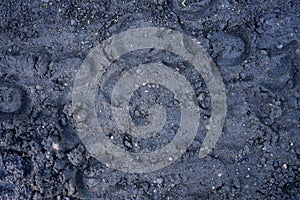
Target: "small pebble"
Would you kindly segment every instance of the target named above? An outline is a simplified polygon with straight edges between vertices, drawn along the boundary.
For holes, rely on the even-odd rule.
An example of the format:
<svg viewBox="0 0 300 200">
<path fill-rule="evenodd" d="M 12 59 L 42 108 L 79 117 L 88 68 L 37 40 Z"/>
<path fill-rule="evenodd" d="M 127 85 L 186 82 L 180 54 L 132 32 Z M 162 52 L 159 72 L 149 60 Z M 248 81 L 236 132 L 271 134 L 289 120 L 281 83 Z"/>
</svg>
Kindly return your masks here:
<svg viewBox="0 0 300 200">
<path fill-rule="evenodd" d="M 75 20 L 71 20 L 71 24 L 72 26 L 76 24 L 76 21 Z"/>
<path fill-rule="evenodd" d="M 42 86 L 38 85 L 36 85 L 35 89 L 36 87 L 36 90 L 42 90 Z"/>
<path fill-rule="evenodd" d="M 283 164 L 282 167 L 285 169 L 287 169 L 287 164 Z"/>
<path fill-rule="evenodd" d="M 300 48 L 297 48 L 295 51 L 296 54 L 299 55 L 300 55 Z"/>
<path fill-rule="evenodd" d="M 55 143 L 53 143 L 52 148 L 56 150 L 59 150 L 60 146 L 59 148 L 59 144 Z"/>
<path fill-rule="evenodd" d="M 161 178 L 157 178 L 156 181 L 158 184 L 162 184 L 163 183 L 163 179 Z"/>
</svg>

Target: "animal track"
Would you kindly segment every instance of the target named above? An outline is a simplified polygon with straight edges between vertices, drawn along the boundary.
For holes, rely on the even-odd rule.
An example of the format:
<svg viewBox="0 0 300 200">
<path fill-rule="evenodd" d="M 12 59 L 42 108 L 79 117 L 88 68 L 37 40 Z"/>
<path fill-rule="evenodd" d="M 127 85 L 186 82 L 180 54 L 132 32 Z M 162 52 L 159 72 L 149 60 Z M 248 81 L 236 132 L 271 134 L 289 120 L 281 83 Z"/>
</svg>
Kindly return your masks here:
<svg viewBox="0 0 300 200">
<path fill-rule="evenodd" d="M 195 21 L 200 19 L 201 17 L 205 16 L 214 5 L 215 4 L 215 0 L 170 0 L 170 3 L 174 12 L 184 19 L 191 20 Z"/>
<path fill-rule="evenodd" d="M 0 119 L 7 119 L 17 117 L 23 114 L 25 114 L 29 107 L 30 101 L 30 100 L 24 88 L 20 86 L 15 83 L 5 82 L 0 83 Z"/>
</svg>

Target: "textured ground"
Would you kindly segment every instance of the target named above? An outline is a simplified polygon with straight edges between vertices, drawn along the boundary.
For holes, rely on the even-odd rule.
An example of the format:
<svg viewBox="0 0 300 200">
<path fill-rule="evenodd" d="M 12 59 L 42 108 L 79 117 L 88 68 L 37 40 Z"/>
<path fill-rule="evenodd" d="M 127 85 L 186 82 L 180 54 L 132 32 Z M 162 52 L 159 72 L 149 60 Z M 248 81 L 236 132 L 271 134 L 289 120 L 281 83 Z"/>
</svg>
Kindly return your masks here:
<svg viewBox="0 0 300 200">
<path fill-rule="evenodd" d="M 0 199 L 89 199 L 93 198 L 116 199 L 300 199 L 300 21 L 300 2 L 296 0 L 202 0 L 190 5 L 190 1 L 152 0 L 129 1 L 113 0 L 73 0 L 69 1 L 55 0 L 1 0 L 0 5 Z M 163 170 L 146 174 L 128 174 L 105 167 L 88 153 L 78 137 L 71 111 L 71 96 L 74 77 L 82 62 L 92 48 L 110 36 L 128 29 L 147 26 L 164 27 L 182 32 L 198 40 L 217 64 L 226 86 L 228 113 L 222 135 L 213 153 L 203 159 L 198 159 L 198 151 L 205 134 L 201 129 L 192 145 L 181 159 Z M 177 56 L 155 50 L 134 52 L 129 56 L 115 63 L 114 67 L 132 65 L 138 61 L 143 62 L 161 61 L 180 66 L 185 65 Z M 209 94 L 204 83 L 199 85 L 199 105 L 208 112 L 202 117 L 209 117 L 210 111 Z M 139 141 L 141 148 L 152 150 L 165 144 L 173 138 L 172 130 L 161 140 Z M 134 148 L 134 139 L 122 134 L 115 134 L 115 144 L 122 146 L 130 151 L 140 151 Z M 173 97 L 163 88 L 151 91 L 150 100 L 153 96 L 170 95 L 160 101 Z M 150 96 L 140 96 L 137 91 L 137 96 L 132 98 L 132 107 Z M 143 118 L 135 116 L 138 123 L 144 123 Z M 191 77 L 187 69 L 186 76 Z M 112 78 L 110 84 L 115 84 Z"/>
</svg>

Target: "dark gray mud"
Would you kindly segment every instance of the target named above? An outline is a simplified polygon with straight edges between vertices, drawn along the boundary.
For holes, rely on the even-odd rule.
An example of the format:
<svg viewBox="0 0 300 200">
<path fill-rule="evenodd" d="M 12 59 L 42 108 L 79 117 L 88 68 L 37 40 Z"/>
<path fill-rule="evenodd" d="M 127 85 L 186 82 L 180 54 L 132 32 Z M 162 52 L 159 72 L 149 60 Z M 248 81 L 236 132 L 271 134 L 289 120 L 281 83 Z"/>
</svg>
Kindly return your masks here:
<svg viewBox="0 0 300 200">
<path fill-rule="evenodd" d="M 81 0 L 62 1 L 58 0 L 29 0 L 17 1 L 1 0 L 0 5 L 0 199 L 89 199 L 93 198 L 116 199 L 300 199 L 300 2 L 296 0 L 276 0 L 271 1 L 257 0 L 206 0 L 200 1 L 158 0 L 152 1 L 148 0 L 134 1 L 110 0 L 93 1 Z M 75 75 L 85 57 L 93 47 L 110 36 L 129 29 L 148 26 L 163 27 L 177 30 L 198 40 L 213 59 L 221 72 L 226 87 L 228 112 L 222 135 L 213 152 L 203 159 L 198 159 L 198 152 L 205 134 L 204 122 L 210 117 L 210 95 L 200 74 L 194 73 L 192 67 L 178 56 L 155 50 L 143 50 L 132 53 L 117 61 L 111 66 L 112 76 L 107 79 L 106 87 L 103 91 L 99 89 L 97 106 L 101 107 L 103 102 L 108 101 L 111 90 L 118 78 L 119 73 L 141 63 L 161 62 L 172 68 L 178 67 L 179 71 L 188 78 L 197 94 L 198 103 L 204 111 L 200 114 L 203 122 L 193 143 L 181 159 L 162 170 L 146 174 L 128 174 L 107 168 L 89 154 L 79 139 L 72 116 L 71 107 L 71 93 Z M 99 120 L 106 129 L 107 138 L 113 136 L 115 144 L 129 151 L 138 152 L 144 149 L 152 151 L 168 143 L 175 135 L 179 123 L 180 111 L 176 102 L 168 89 L 151 86 L 147 95 L 142 95 L 145 88 L 140 88 L 131 99 L 129 111 L 137 124 L 148 124 L 147 108 L 140 105 L 145 99 L 149 106 L 157 102 L 168 108 L 167 116 L 170 123 L 166 124 L 160 135 L 143 141 L 113 130 L 115 125 L 105 121 L 111 114 L 109 110 L 98 116 Z"/>
</svg>

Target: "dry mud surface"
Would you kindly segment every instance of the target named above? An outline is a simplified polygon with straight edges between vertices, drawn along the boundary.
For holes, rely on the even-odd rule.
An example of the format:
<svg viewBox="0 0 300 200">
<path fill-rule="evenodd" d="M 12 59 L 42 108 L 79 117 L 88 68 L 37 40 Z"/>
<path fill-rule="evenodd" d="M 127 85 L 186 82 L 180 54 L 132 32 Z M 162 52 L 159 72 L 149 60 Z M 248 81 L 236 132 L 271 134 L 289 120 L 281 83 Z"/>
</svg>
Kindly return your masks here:
<svg viewBox="0 0 300 200">
<path fill-rule="evenodd" d="M 200 1 L 154 0 L 125 1 L 119 0 L 73 0 L 69 1 L 57 0 L 1 0 L 0 5 L 0 199 L 188 199 L 300 199 L 300 4 L 299 0 L 204 0 Z M 169 28 L 183 33 L 197 40 L 213 59 L 221 73 L 226 88 L 228 111 L 222 134 L 213 152 L 203 159 L 199 159 L 198 152 L 205 135 L 205 129 L 200 125 L 198 134 L 192 144 L 182 157 L 171 165 L 161 170 L 144 174 L 130 174 L 108 168 L 96 159 L 92 157 L 78 136 L 72 113 L 72 88 L 75 75 L 89 51 L 108 37 L 129 29 L 149 26 Z M 180 119 L 180 110 L 177 104 L 169 104 L 175 96 L 166 88 L 149 85 L 149 93 L 143 93 L 143 86 L 136 90 L 130 101 L 130 113 L 137 124 L 147 124 L 147 111 L 152 104 L 159 102 L 167 107 L 168 120 L 172 121 L 172 126 L 166 125 L 160 137 L 145 139 L 140 139 L 115 131 L 113 126 L 106 121 L 109 117 L 109 111 L 99 114 L 99 121 L 106 129 L 107 137 L 114 138 L 113 143 L 131 152 L 150 151 L 160 148 L 170 142 L 176 133 Z M 210 117 L 211 108 L 209 91 L 200 74 L 193 73 L 192 67 L 178 56 L 169 52 L 152 49 L 131 52 L 114 63 L 112 67 L 115 71 L 106 83 L 105 92 L 109 93 L 116 83 L 121 72 L 141 63 L 160 62 L 173 68 L 178 67 L 193 85 L 197 95 L 200 107 L 205 111 L 201 116 L 204 120 Z M 100 106 L 106 95 L 98 93 L 96 107 Z"/>
</svg>

